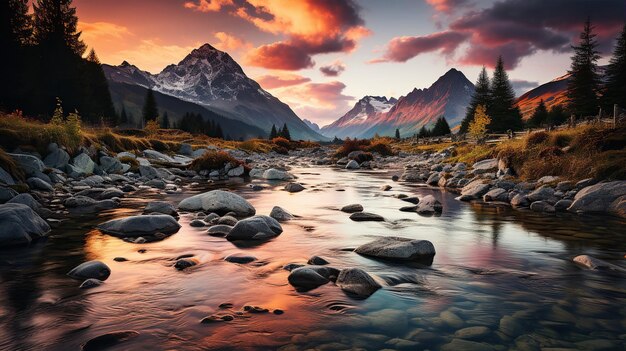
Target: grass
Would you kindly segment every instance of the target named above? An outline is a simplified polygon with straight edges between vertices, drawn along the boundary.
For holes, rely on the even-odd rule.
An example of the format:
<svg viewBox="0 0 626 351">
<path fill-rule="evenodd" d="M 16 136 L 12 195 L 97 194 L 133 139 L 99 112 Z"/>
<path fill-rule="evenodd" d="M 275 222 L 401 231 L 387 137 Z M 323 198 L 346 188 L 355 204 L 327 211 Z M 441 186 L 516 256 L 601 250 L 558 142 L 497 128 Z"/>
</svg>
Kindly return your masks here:
<svg viewBox="0 0 626 351">
<path fill-rule="evenodd" d="M 358 151 L 362 151 L 369 154 L 373 159 L 372 153 L 378 153 L 384 156 L 390 156 L 396 154 L 391 145 L 391 138 L 377 138 L 372 140 L 364 139 L 354 139 L 346 138 L 342 145 L 336 150 L 335 155 L 337 157 L 347 157 L 351 152 Z"/>
<path fill-rule="evenodd" d="M 23 171 L 16 163 L 11 156 L 8 155 L 4 150 L 0 149 L 0 167 L 9 173 L 15 180 L 19 180 L 24 181 L 25 179 L 25 175 Z"/>
<path fill-rule="evenodd" d="M 222 169 L 225 165 L 229 163 L 233 166 L 237 166 L 243 164 L 243 162 L 233 157 L 228 153 L 224 151 L 217 151 L 209 150 L 199 157 L 192 162 L 190 168 L 196 171 L 207 170 L 215 170 Z"/>
</svg>

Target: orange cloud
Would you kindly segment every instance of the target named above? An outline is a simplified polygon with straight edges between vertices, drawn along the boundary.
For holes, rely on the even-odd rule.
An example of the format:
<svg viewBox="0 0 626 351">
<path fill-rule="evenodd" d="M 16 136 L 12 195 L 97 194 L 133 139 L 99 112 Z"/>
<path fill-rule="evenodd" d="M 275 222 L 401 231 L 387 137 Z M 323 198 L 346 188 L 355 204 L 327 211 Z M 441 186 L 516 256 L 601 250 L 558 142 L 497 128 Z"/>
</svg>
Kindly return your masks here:
<svg viewBox="0 0 626 351">
<path fill-rule="evenodd" d="M 273 69 L 288 70 L 296 70 L 313 67 L 314 66 L 314 62 L 309 54 L 305 51 L 287 42 L 278 42 L 261 46 L 249 52 L 245 58 L 245 62 L 250 65 L 255 66 Z"/>
<path fill-rule="evenodd" d="M 311 81 L 312 79 L 298 75 L 287 75 L 281 76 L 269 75 L 265 75 L 259 77 L 255 79 L 264 89 L 273 89 L 303 84 Z"/>
<path fill-rule="evenodd" d="M 196 1 L 188 1 L 184 3 L 184 7 L 190 9 L 201 12 L 219 12 L 223 7 L 228 6 L 233 6 L 233 0 L 198 0 Z"/>
<path fill-rule="evenodd" d="M 252 44 L 240 38 L 230 34 L 223 32 L 218 32 L 213 35 L 220 41 L 216 43 L 215 42 L 214 46 L 219 49 L 223 51 L 234 51 L 242 49 L 248 49 L 252 48 Z"/>
<path fill-rule="evenodd" d="M 105 40 L 116 40 L 133 34 L 126 27 L 112 23 L 106 22 L 95 22 L 91 23 L 83 22 L 78 22 L 78 30 L 82 32 L 82 38 L 88 44 L 92 45 L 97 42 Z"/>
<path fill-rule="evenodd" d="M 201 43 L 195 43 L 189 46 L 167 45 L 162 43 L 157 39 L 147 39 L 141 41 L 138 45 L 128 49 L 118 51 L 100 59 L 104 62 L 118 64 L 125 60 L 136 65 L 142 69 L 153 73 L 157 73 L 169 64 L 176 63 L 180 61 L 194 49 L 201 45 Z"/>
</svg>

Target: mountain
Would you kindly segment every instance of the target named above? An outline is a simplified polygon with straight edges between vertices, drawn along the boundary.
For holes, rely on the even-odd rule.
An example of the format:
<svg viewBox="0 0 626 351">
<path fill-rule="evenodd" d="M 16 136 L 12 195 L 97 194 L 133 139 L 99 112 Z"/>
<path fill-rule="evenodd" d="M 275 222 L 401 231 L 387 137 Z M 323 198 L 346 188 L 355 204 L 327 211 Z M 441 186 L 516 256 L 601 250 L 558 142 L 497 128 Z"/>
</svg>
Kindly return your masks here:
<svg viewBox="0 0 626 351">
<path fill-rule="evenodd" d="M 352 110 L 330 125 L 322 128 L 322 133 L 328 136 L 332 135 L 365 138 L 371 138 L 377 134 L 383 136 L 394 136 L 396 128 L 400 130 L 400 135 L 409 136 L 417 133 L 422 126 L 434 124 L 437 118 L 444 116 L 447 120 L 449 125 L 453 128 L 461 123 L 474 91 L 474 85 L 467 79 L 463 73 L 455 69 L 450 69 L 427 89 L 415 89 L 406 95 L 401 97 L 394 103 L 389 102 L 380 108 L 379 112 L 369 113 L 372 97 L 364 97 L 370 102 L 361 100 Z M 384 104 L 376 98 L 373 102 Z"/>
<path fill-rule="evenodd" d="M 281 126 L 286 123 L 294 139 L 326 140 L 327 139 L 310 128 L 284 103 L 260 87 L 258 83 L 246 76 L 239 64 L 226 53 L 216 49 L 207 43 L 195 49 L 176 65 L 172 64 L 156 75 L 143 71 L 127 63 L 117 66 L 104 65 L 105 73 L 110 82 L 131 84 L 153 89 L 157 92 L 175 97 L 181 100 L 200 105 L 220 115 L 260 128 L 268 134 L 272 125 Z"/>
<path fill-rule="evenodd" d="M 321 133 L 326 136 L 331 137 L 336 137 L 341 138 L 358 136 L 372 127 L 375 119 L 379 116 L 388 112 L 393 107 L 397 100 L 393 97 L 389 99 L 383 96 L 365 96 L 355 104 L 353 108 L 344 115 L 334 122 L 322 128 Z"/>
<path fill-rule="evenodd" d="M 566 74 L 547 83 L 541 85 L 521 95 L 517 100 L 517 105 L 520 109 L 523 119 L 527 119 L 531 117 L 535 109 L 542 98 L 548 110 L 555 105 L 563 105 L 567 102 L 566 91 L 570 75 Z"/>
<path fill-rule="evenodd" d="M 174 123 L 178 122 L 182 118 L 184 114 L 188 112 L 201 115 L 207 120 L 212 120 L 219 123 L 222 128 L 225 132 L 225 136 L 235 139 L 247 139 L 259 137 L 266 137 L 266 132 L 260 128 L 232 119 L 220 115 L 200 105 L 185 101 L 178 98 L 155 91 L 154 95 L 160 114 L 167 112 L 169 120 Z M 114 82 L 109 82 L 109 88 L 111 92 L 111 96 L 116 110 L 120 112 L 123 106 L 129 116 L 131 124 L 136 126 L 140 124 L 140 119 L 144 102 L 148 88 L 134 84 Z"/>
<path fill-rule="evenodd" d="M 314 131 L 318 133 L 320 133 L 320 128 L 318 124 L 311 121 L 307 119 L 303 119 L 303 122 L 310 128 Z"/>
</svg>

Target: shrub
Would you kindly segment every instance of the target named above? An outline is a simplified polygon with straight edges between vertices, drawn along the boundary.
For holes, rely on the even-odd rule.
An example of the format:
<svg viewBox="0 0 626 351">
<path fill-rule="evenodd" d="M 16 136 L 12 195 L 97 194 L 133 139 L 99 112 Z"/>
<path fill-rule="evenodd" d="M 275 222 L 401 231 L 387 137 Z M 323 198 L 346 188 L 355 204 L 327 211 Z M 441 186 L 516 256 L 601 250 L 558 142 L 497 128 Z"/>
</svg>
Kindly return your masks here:
<svg viewBox="0 0 626 351">
<path fill-rule="evenodd" d="M 206 151 L 203 155 L 196 159 L 191 163 L 190 168 L 196 171 L 205 170 L 217 170 L 223 168 L 228 162 L 233 166 L 237 166 L 243 163 L 242 161 L 238 160 L 233 157 L 228 153 L 224 151 L 211 151 Z"/>
<path fill-rule="evenodd" d="M 276 152 L 276 153 L 284 155 L 288 155 L 288 152 L 289 150 L 283 147 L 279 146 L 274 146 L 272 149 L 272 151 Z"/>
<path fill-rule="evenodd" d="M 381 155 L 385 156 L 389 156 L 394 155 L 394 153 L 388 141 L 384 139 L 378 139 L 365 148 L 366 151 L 379 153 Z"/>
<path fill-rule="evenodd" d="M 158 121 L 154 120 L 149 120 L 148 122 L 147 120 L 145 127 L 144 126 L 144 131 L 149 135 L 153 135 L 157 133 L 159 130 L 159 126 L 160 128 Z"/>
<path fill-rule="evenodd" d="M 563 147 L 568 146 L 571 142 L 573 138 L 573 136 L 569 133 L 559 132 L 555 132 L 550 135 L 550 137 L 549 144 L 553 146 Z"/>
<path fill-rule="evenodd" d="M 18 133 L 14 131 L 9 129 L 1 128 L 0 131 L 0 146 L 9 151 L 13 150 L 22 144 L 23 140 Z"/>
<path fill-rule="evenodd" d="M 355 139 L 346 138 L 342 145 L 336 152 L 336 156 L 343 157 L 347 156 L 350 152 L 357 151 L 362 151 L 372 143 L 369 140 L 365 139 L 360 140 L 355 138 Z"/>
<path fill-rule="evenodd" d="M 543 143 L 548 140 L 549 136 L 548 132 L 543 131 L 540 131 L 532 133 L 525 138 L 525 148 L 531 148 L 542 143 Z"/>
<path fill-rule="evenodd" d="M 291 149 L 291 143 L 288 139 L 281 137 L 277 137 L 272 139 L 272 143 L 279 147 L 280 147 L 284 148 L 288 150 Z"/>
<path fill-rule="evenodd" d="M 559 147 L 555 146 L 552 146 L 544 148 L 539 152 L 539 157 L 543 158 L 556 157 L 564 155 L 564 153 Z"/>
<path fill-rule="evenodd" d="M 169 151 L 169 147 L 168 146 L 165 142 L 155 139 L 150 139 L 148 140 L 152 148 L 157 151 L 162 152 Z"/>
<path fill-rule="evenodd" d="M 477 140 L 483 139 L 486 135 L 487 131 L 487 127 L 491 122 L 491 118 L 487 115 L 486 111 L 486 107 L 483 105 L 478 105 L 474 114 L 474 116 L 468 127 L 468 132 L 470 136 Z"/>
</svg>

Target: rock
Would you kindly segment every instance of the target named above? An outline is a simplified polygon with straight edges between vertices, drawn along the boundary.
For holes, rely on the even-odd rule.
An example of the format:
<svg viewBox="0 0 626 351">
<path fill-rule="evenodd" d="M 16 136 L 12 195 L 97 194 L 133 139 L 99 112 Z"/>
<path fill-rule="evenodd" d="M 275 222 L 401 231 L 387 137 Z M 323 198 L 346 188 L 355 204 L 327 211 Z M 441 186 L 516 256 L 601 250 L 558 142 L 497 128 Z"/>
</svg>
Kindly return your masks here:
<svg viewBox="0 0 626 351">
<path fill-rule="evenodd" d="M 381 288 L 381 285 L 374 280 L 369 274 L 362 270 L 357 268 L 349 268 L 341 270 L 337 279 L 336 284 L 344 291 L 358 296 L 359 297 L 368 297 Z"/>
<path fill-rule="evenodd" d="M 399 211 L 404 212 L 417 212 L 418 208 L 418 206 L 416 205 L 414 206 L 404 206 L 399 209 Z"/>
<path fill-rule="evenodd" d="M 50 168 L 54 168 L 64 170 L 69 162 L 70 158 L 69 154 L 64 150 L 60 148 L 53 143 L 49 145 L 48 149 L 50 152 L 43 160 L 44 165 Z"/>
<path fill-rule="evenodd" d="M 578 255 L 572 261 L 586 268 L 593 270 L 607 270 L 605 269 L 620 271 L 626 271 L 620 267 L 599 259 L 593 257 L 588 255 Z"/>
<path fill-rule="evenodd" d="M 417 205 L 419 202 L 420 201 L 418 197 L 414 196 L 410 196 L 412 197 L 407 197 L 400 199 L 403 201 L 411 203 Z"/>
<path fill-rule="evenodd" d="M 383 185 L 382 187 L 381 185 L 381 190 L 384 191 L 388 191 L 392 189 L 393 188 L 389 185 Z"/>
<path fill-rule="evenodd" d="M 236 240 L 262 240 L 271 238 L 281 234 L 282 232 L 282 228 L 277 220 L 268 216 L 260 215 L 245 219 L 239 221 L 226 236 L 227 239 L 231 241 Z"/>
<path fill-rule="evenodd" d="M 240 196 L 234 193 L 220 190 L 214 190 L 196 195 L 183 200 L 180 202 L 178 208 L 183 210 L 192 211 L 204 210 L 207 211 L 222 214 L 229 212 L 233 212 L 240 217 L 245 217 L 254 215 L 256 211 L 249 202 Z"/>
<path fill-rule="evenodd" d="M 95 164 L 87 154 L 83 153 L 81 153 L 81 154 L 75 157 L 72 161 L 72 165 L 79 173 L 86 174 L 91 174 L 93 173 L 95 168 Z"/>
<path fill-rule="evenodd" d="M 540 178 L 537 181 L 538 184 L 545 184 L 552 183 L 558 181 L 559 177 L 555 176 L 544 176 Z"/>
<path fill-rule="evenodd" d="M 357 161 L 353 160 L 351 160 L 346 164 L 345 169 L 351 169 L 349 170 L 359 169 L 360 167 Z"/>
<path fill-rule="evenodd" d="M 427 185 L 438 185 L 438 183 L 440 179 L 440 174 L 436 172 L 430 175 L 426 182 Z"/>
<path fill-rule="evenodd" d="M 422 197 L 419 202 L 417 206 L 416 212 L 422 214 L 441 213 L 443 208 L 442 204 L 432 195 L 427 195 Z"/>
<path fill-rule="evenodd" d="M 531 203 L 537 201 L 545 201 L 551 199 L 554 195 L 554 189 L 550 187 L 546 186 L 543 186 L 535 190 L 528 195 L 527 196 L 528 199 Z"/>
<path fill-rule="evenodd" d="M 498 160 L 494 158 L 492 159 L 487 159 L 479 161 L 473 164 L 472 168 L 474 169 L 475 173 L 483 173 L 488 171 L 497 169 L 498 167 Z M 475 172 L 478 171 L 480 172 Z"/>
<path fill-rule="evenodd" d="M 573 182 L 569 181 L 562 181 L 557 184 L 556 189 L 558 191 L 566 192 L 575 188 L 575 184 Z"/>
<path fill-rule="evenodd" d="M 47 222 L 43 219 L 27 205 L 16 203 L 4 204 L 0 206 L 0 248 L 9 246 L 22 245 L 28 245 L 35 239 L 46 236 L 50 231 L 50 227 Z"/>
<path fill-rule="evenodd" d="M 18 195 L 18 193 L 14 190 L 10 188 L 2 187 L 0 187 L 0 203 L 4 203 L 12 199 Z"/>
<path fill-rule="evenodd" d="M 459 338 L 464 339 L 477 340 L 485 338 L 491 333 L 490 329 L 484 326 L 472 326 L 474 327 L 469 327 L 457 330 L 454 335 Z"/>
<path fill-rule="evenodd" d="M 530 203 L 526 195 L 521 194 L 517 194 L 511 199 L 510 204 L 515 208 L 517 208 L 528 207 Z"/>
<path fill-rule="evenodd" d="M 243 175 L 245 171 L 245 170 L 243 165 L 240 165 L 232 169 L 230 169 L 227 173 L 227 175 L 230 177 L 239 177 Z"/>
<path fill-rule="evenodd" d="M 223 225 L 234 226 L 238 221 L 235 217 L 227 215 L 226 215 L 222 217 L 217 221 L 217 224 Z"/>
<path fill-rule="evenodd" d="M 461 339 L 459 338 L 455 338 L 450 342 L 442 346 L 440 350 L 443 351 L 492 351 L 496 349 L 490 345 L 486 343 L 481 343 L 473 341 Z"/>
<path fill-rule="evenodd" d="M 573 202 L 573 200 L 564 199 L 562 200 L 557 201 L 554 207 L 556 211 L 565 211 L 570 207 Z"/>
<path fill-rule="evenodd" d="M 214 225 L 207 230 L 207 234 L 211 235 L 212 236 L 225 236 L 231 231 L 233 227 L 232 226 L 224 225 Z"/>
<path fill-rule="evenodd" d="M 177 260 L 174 266 L 177 270 L 183 270 L 190 267 L 197 265 L 199 262 L 196 258 L 190 257 L 184 257 L 186 258 L 181 258 Z"/>
<path fill-rule="evenodd" d="M 149 159 L 157 160 L 162 161 L 173 163 L 177 162 L 172 158 L 160 152 L 153 150 L 148 149 L 143 151 L 143 156 Z"/>
<path fill-rule="evenodd" d="M 351 205 L 347 205 L 341 208 L 341 211 L 347 213 L 351 213 L 362 212 L 364 209 L 362 205 L 358 204 L 349 204 Z"/>
<path fill-rule="evenodd" d="M 619 208 L 619 204 L 622 200 L 622 197 L 626 196 L 626 181 L 614 181 L 608 182 L 600 183 L 583 188 L 575 195 L 574 200 L 570 207 L 569 206 L 568 211 L 579 213 L 609 213 L 626 218 L 624 213 L 620 213 Z M 613 206 L 611 205 L 619 199 L 621 199 Z"/>
<path fill-rule="evenodd" d="M 140 165 L 139 168 L 140 175 L 148 179 L 160 179 L 161 177 L 157 169 L 149 165 Z"/>
<path fill-rule="evenodd" d="M 280 222 L 285 222 L 291 220 L 295 217 L 290 213 L 284 209 L 278 206 L 274 206 L 270 214 L 270 216 Z"/>
<path fill-rule="evenodd" d="M 290 275 L 288 276 L 288 280 L 291 285 L 302 290 L 309 290 L 325 284 L 332 280 L 335 280 L 339 274 L 339 270 L 331 267 L 323 266 L 304 266 L 300 267 L 292 268 Z"/>
<path fill-rule="evenodd" d="M 508 193 L 505 189 L 499 188 L 495 188 L 490 190 L 484 195 L 483 196 L 483 201 L 488 202 L 495 201 L 504 202 L 508 202 Z"/>
<path fill-rule="evenodd" d="M 38 158 L 31 155 L 12 153 L 7 154 L 12 157 L 17 163 L 27 176 L 31 176 L 38 172 L 43 172 L 45 166 L 43 162 Z"/>
<path fill-rule="evenodd" d="M 118 173 L 123 171 L 124 167 L 117 157 L 116 158 L 108 156 L 104 156 L 100 158 L 100 166 L 103 171 L 107 173 Z"/>
<path fill-rule="evenodd" d="M 267 180 L 290 180 L 295 178 L 294 176 L 287 172 L 271 168 L 266 170 L 263 173 L 263 178 Z"/>
<path fill-rule="evenodd" d="M 580 181 L 575 184 L 575 189 L 579 189 L 578 190 L 588 187 L 597 183 L 597 182 L 595 179 L 591 178 L 587 178 Z"/>
<path fill-rule="evenodd" d="M 466 200 L 479 199 L 489 191 L 491 185 L 483 183 L 485 181 L 481 179 L 477 179 L 469 183 L 463 187 L 461 191 L 462 199 Z"/>
<path fill-rule="evenodd" d="M 103 284 L 103 281 L 93 278 L 88 278 L 90 279 L 86 279 L 79 287 L 81 289 L 88 289 L 93 288 L 99 286 Z"/>
<path fill-rule="evenodd" d="M 166 187 L 166 183 L 161 179 L 152 179 L 144 183 L 144 185 L 154 188 L 161 189 L 165 189 Z"/>
<path fill-rule="evenodd" d="M 137 237 L 147 235 L 153 235 L 157 233 L 171 234 L 177 232 L 181 227 L 174 217 L 168 215 L 160 214 L 158 215 L 149 215 L 131 216 L 119 219 L 111 220 L 99 225 L 97 228 L 103 232 L 117 236 L 126 237 Z"/>
<path fill-rule="evenodd" d="M 398 181 L 400 177 L 397 175 L 393 175 L 391 179 L 393 180 L 391 181 Z"/>
<path fill-rule="evenodd" d="M 536 201 L 532 203 L 531 202 L 530 208 L 532 211 L 539 212 L 554 213 L 555 211 L 555 207 L 544 201 Z"/>
<path fill-rule="evenodd" d="M 10 185 L 14 185 L 16 183 L 15 182 L 12 176 L 6 171 L 1 167 L 0 168 L 0 184 Z"/>
<path fill-rule="evenodd" d="M 242 264 L 246 264 L 257 260 L 257 258 L 253 256 L 248 255 L 241 253 L 234 253 L 236 254 L 232 254 L 225 257 L 224 260 L 228 262 Z"/>
<path fill-rule="evenodd" d="M 196 228 L 203 227 L 207 226 L 207 224 L 204 220 L 200 219 L 192 219 L 194 220 L 190 221 L 189 225 Z"/>
<path fill-rule="evenodd" d="M 424 240 L 416 240 L 399 237 L 382 237 L 360 246 L 355 249 L 355 252 L 362 255 L 391 260 L 402 261 L 421 261 L 425 259 L 432 259 L 436 252 L 434 246 L 430 241 Z"/>
<path fill-rule="evenodd" d="M 109 267 L 101 261 L 94 260 L 92 261 L 85 262 L 79 265 L 66 274 L 72 278 L 81 280 L 85 279 L 97 279 L 103 281 L 107 279 L 110 275 L 111 271 Z"/>
<path fill-rule="evenodd" d="M 179 154 L 189 156 L 191 156 L 193 152 L 192 146 L 190 144 L 186 143 L 182 143 L 180 148 L 179 150 Z"/>
<path fill-rule="evenodd" d="M 168 215 L 173 216 L 178 216 L 178 213 L 174 207 L 174 206 L 166 202 L 160 201 L 155 201 L 148 203 L 143 212 L 147 214 L 152 213 L 159 213 Z"/>
<path fill-rule="evenodd" d="M 307 262 L 307 264 L 312 265 L 326 265 L 330 263 L 325 259 L 319 256 L 312 256 Z"/>
<path fill-rule="evenodd" d="M 351 214 L 349 218 L 354 221 L 360 222 L 361 221 L 385 221 L 384 217 L 381 216 L 376 214 L 365 212 L 356 212 Z"/>
<path fill-rule="evenodd" d="M 14 197 L 10 200 L 5 203 L 9 204 L 12 203 L 21 204 L 25 205 L 31 208 L 33 211 L 38 212 L 42 205 L 29 194 L 27 193 L 22 193 Z"/>
<path fill-rule="evenodd" d="M 119 331 L 101 335 L 89 340 L 84 344 L 82 346 L 81 351 L 100 351 L 111 348 L 114 346 L 126 341 L 139 335 L 139 333 L 135 331 Z"/>
<path fill-rule="evenodd" d="M 520 321 L 510 316 L 505 316 L 500 319 L 499 328 L 500 332 L 512 338 L 514 338 L 524 333 L 524 328 Z"/>
<path fill-rule="evenodd" d="M 449 326 L 456 329 L 461 328 L 464 324 L 463 320 L 458 316 L 452 312 L 448 310 L 441 312 L 439 316 L 443 322 L 447 324 Z"/>
<path fill-rule="evenodd" d="M 293 183 L 289 183 L 283 188 L 287 191 L 291 193 L 299 192 L 304 190 L 306 188 L 299 183 L 291 182 Z"/>
<path fill-rule="evenodd" d="M 81 196 L 85 196 L 94 199 L 99 200 L 103 200 L 115 198 L 120 198 L 124 196 L 124 192 L 116 188 L 112 187 L 110 188 L 95 188 L 82 190 L 75 194 L 76 197 Z"/>
<path fill-rule="evenodd" d="M 75 196 L 66 199 L 63 204 L 67 208 L 71 208 L 75 209 L 80 212 L 91 212 L 110 209 L 117 207 L 118 203 L 115 201 L 110 199 L 104 200 L 99 201 L 85 196 Z"/>
</svg>

